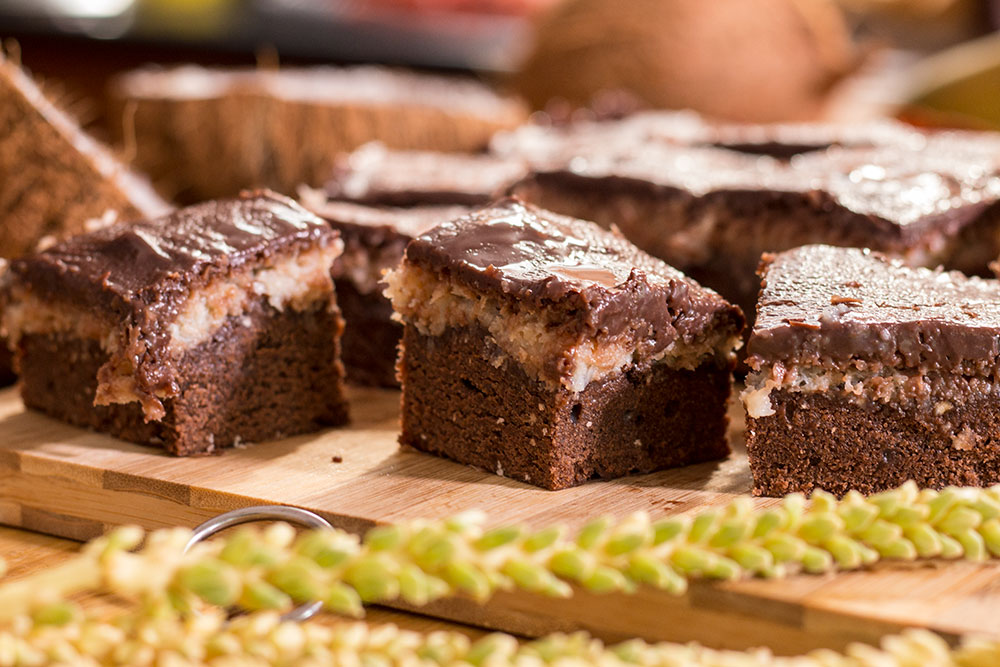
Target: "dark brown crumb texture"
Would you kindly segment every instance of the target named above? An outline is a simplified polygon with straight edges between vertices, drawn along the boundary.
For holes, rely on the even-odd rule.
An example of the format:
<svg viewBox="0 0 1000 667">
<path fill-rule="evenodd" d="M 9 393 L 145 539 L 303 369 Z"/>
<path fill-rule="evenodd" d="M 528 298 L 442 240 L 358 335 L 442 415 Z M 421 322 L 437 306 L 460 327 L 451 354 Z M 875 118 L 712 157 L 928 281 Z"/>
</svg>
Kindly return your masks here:
<svg viewBox="0 0 1000 667">
<path fill-rule="evenodd" d="M 806 394 L 774 391 L 769 397 L 776 414 L 766 417 L 747 420 L 747 449 L 756 495 L 779 496 L 793 492 L 807 492 L 821 488 L 840 496 L 853 489 L 865 494 L 893 488 L 912 478 L 920 487 L 939 488 L 950 485 L 969 486 L 986 486 L 1000 483 L 1000 403 L 992 396 L 971 396 L 944 417 L 935 415 L 933 410 L 909 409 L 894 403 L 871 402 L 862 407 L 846 398 L 822 393 Z M 963 424 L 973 436 L 956 439 L 953 424 Z"/>
<path fill-rule="evenodd" d="M 231 318 L 210 340 L 186 352 L 178 365 L 182 380 L 178 396 L 163 402 L 167 415 L 160 421 L 145 422 L 139 403 L 93 406 L 98 368 L 108 360 L 97 341 L 56 334 L 24 336 L 19 349 L 22 378 L 22 394 L 25 405 L 62 420 L 143 444 L 159 444 L 172 454 L 183 455 L 211 452 L 222 448 L 293 435 L 347 422 L 348 418 L 338 340 L 343 323 L 336 309 L 278 312 L 261 302 L 247 315 Z"/>
<path fill-rule="evenodd" d="M 553 490 L 574 486 L 595 478 L 611 478 L 724 458 L 728 455 L 726 403 L 730 390 L 730 371 L 710 364 L 694 371 L 674 370 L 663 364 L 627 372 L 590 385 L 577 396 L 563 389 L 555 391 L 528 377 L 518 365 L 506 359 L 498 368 L 488 360 L 500 352 L 487 341 L 488 332 L 478 327 L 447 329 L 442 336 L 423 336 L 410 325 L 404 332 L 400 370 L 403 383 L 401 444 L 440 455 L 515 479 Z"/>
</svg>

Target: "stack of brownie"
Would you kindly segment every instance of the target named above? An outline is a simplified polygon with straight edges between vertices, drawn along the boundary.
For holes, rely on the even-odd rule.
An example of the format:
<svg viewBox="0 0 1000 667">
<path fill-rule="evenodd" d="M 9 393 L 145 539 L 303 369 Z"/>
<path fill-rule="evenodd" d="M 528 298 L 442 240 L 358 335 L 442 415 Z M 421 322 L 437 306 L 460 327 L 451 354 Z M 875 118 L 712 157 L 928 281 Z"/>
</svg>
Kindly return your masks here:
<svg viewBox="0 0 1000 667">
<path fill-rule="evenodd" d="M 927 486 L 1000 483 L 997 376 L 1000 372 L 1000 282 L 922 267 L 944 265 L 982 274 L 1000 252 L 1000 138 L 982 133 L 925 134 L 890 121 L 857 125 L 719 125 L 689 113 L 650 112 L 608 121 L 512 128 L 524 119 L 524 108 L 477 85 L 369 68 L 266 71 L 147 70 L 126 75 L 115 90 L 134 127 L 139 162 L 186 198 L 227 196 L 253 183 L 298 190 L 301 204 L 265 190 L 209 201 L 162 216 L 168 206 L 53 107 L 19 69 L 0 59 L 0 176 L 0 210 L 17 223 L 0 227 L 0 256 L 15 256 L 0 285 L 3 329 L 21 372 L 24 403 L 59 419 L 186 456 L 345 423 L 344 370 L 355 383 L 403 387 L 400 443 L 549 489 L 722 458 L 728 454 L 726 407 L 747 313 L 755 314 L 745 392 L 748 449 L 755 492 L 879 490 L 912 478 Z"/>
</svg>

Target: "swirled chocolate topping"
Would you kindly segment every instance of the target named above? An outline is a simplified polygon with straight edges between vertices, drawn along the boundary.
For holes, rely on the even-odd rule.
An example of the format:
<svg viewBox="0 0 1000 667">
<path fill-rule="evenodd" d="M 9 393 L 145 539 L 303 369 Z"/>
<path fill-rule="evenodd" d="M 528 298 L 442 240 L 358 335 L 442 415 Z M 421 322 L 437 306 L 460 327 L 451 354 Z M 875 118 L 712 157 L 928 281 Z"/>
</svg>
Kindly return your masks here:
<svg viewBox="0 0 1000 667">
<path fill-rule="evenodd" d="M 518 302 L 530 308 L 558 308 L 566 310 L 581 329 L 607 336 L 643 328 L 653 351 L 664 348 L 678 338 L 687 341 L 703 333 L 708 328 L 727 327 L 736 332 L 743 328 L 743 317 L 739 309 L 671 267 L 639 250 L 623 237 L 588 222 L 552 214 L 514 199 L 504 199 L 468 216 L 438 226 L 412 241 L 406 249 L 406 262 L 437 272 L 449 274 L 450 278 L 479 292 Z"/>
<path fill-rule="evenodd" d="M 214 277 L 289 249 L 335 238 L 336 234 L 325 222 L 288 198 L 270 192 L 259 192 L 232 199 L 212 201 L 182 209 L 164 217 L 148 221 L 113 226 L 71 238 L 40 252 L 11 262 L 10 275 L 29 285 L 33 293 L 44 298 L 65 301 L 119 316 L 149 311 L 139 319 L 164 318 L 192 289 Z"/>
<path fill-rule="evenodd" d="M 763 284 L 754 331 L 748 343 L 750 365 L 757 368 L 772 363 L 838 366 L 854 362 L 902 368 L 938 369 L 969 374 L 994 374 L 1000 367 L 1000 282 L 967 277 L 960 273 L 907 267 L 896 261 L 866 250 L 813 245 L 766 257 L 760 270 Z"/>
</svg>

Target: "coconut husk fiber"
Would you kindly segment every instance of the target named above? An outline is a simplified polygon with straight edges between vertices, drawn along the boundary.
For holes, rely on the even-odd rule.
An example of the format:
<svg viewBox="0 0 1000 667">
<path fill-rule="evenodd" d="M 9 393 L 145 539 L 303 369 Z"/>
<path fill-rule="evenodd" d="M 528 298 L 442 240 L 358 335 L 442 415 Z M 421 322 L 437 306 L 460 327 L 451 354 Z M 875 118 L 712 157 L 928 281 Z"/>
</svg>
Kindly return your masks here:
<svg viewBox="0 0 1000 667">
<path fill-rule="evenodd" d="M 738 121 L 765 122 L 819 118 L 832 88 L 857 67 L 859 60 L 841 12 L 830 0 L 566 0 L 542 17 L 536 27 L 534 43 L 518 72 L 511 79 L 512 88 L 540 110 L 557 98 L 585 107 L 597 94 L 611 90 L 627 91 L 652 108 L 690 108 L 711 116 Z"/>
<path fill-rule="evenodd" d="M 135 71 L 119 79 L 112 87 L 113 106 L 122 119 L 119 137 L 134 151 L 135 163 L 150 175 L 161 190 L 184 202 L 234 195 L 244 188 L 265 187 L 292 194 L 300 184 L 317 186 L 331 177 L 337 156 L 376 139 L 390 148 L 469 152 L 484 147 L 494 132 L 516 126 L 528 117 L 522 102 L 496 95 L 483 85 L 469 81 L 455 82 L 442 77 L 395 72 L 378 68 L 324 68 L 290 71 L 211 71 L 190 67 L 186 71 L 211 79 L 205 86 L 183 84 L 171 78 L 178 70 Z M 457 95 L 475 99 L 473 104 L 460 104 Z"/>
</svg>

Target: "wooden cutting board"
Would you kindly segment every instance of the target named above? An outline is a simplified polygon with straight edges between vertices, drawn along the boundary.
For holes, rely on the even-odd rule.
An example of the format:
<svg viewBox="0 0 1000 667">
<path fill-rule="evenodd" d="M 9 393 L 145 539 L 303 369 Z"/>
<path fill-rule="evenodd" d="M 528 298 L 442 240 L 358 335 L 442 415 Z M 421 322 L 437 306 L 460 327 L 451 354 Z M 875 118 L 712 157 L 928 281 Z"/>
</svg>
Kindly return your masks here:
<svg viewBox="0 0 1000 667">
<path fill-rule="evenodd" d="M 396 445 L 398 392 L 355 388 L 351 393 L 353 423 L 351 427 L 228 451 L 223 455 L 181 459 L 70 426 L 24 410 L 15 389 L 0 391 L 0 522 L 79 540 L 94 537 L 115 524 L 136 523 L 151 528 L 175 525 L 192 526 L 222 511 L 257 504 L 290 504 L 316 511 L 338 526 L 359 533 L 376 523 L 416 517 L 439 517 L 478 507 L 488 513 L 491 523 L 518 522 L 539 525 L 558 521 L 576 525 L 598 514 L 624 515 L 642 509 L 655 517 L 721 503 L 749 489 L 749 477 L 738 419 L 732 432 L 736 453 L 726 461 L 550 492 L 421 453 L 400 450 Z M 718 647 L 770 645 L 783 652 L 799 652 L 818 647 L 841 647 L 852 640 L 875 641 L 883 634 L 908 626 L 927 627 L 953 638 L 966 633 L 1000 633 L 1000 564 L 938 563 L 890 565 L 859 573 L 797 577 L 784 581 L 699 582 L 680 598 L 649 589 L 634 595 L 595 595 L 580 591 L 570 600 L 554 600 L 524 593 L 502 593 L 483 607 L 467 600 L 443 601 L 422 609 L 424 613 L 526 635 L 585 629 L 612 641 L 633 636 L 680 641 L 695 640 Z"/>
</svg>

